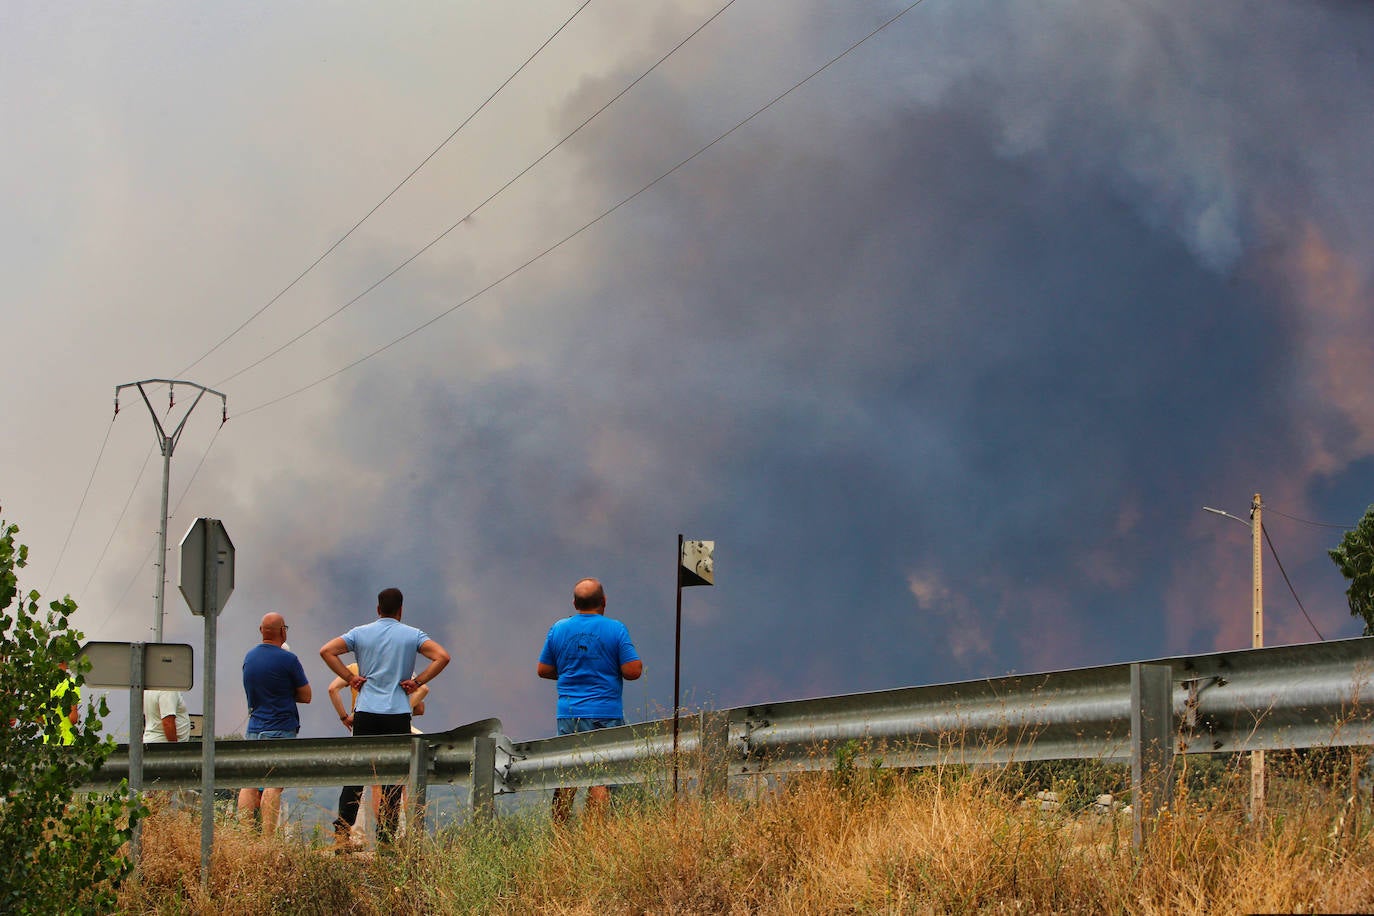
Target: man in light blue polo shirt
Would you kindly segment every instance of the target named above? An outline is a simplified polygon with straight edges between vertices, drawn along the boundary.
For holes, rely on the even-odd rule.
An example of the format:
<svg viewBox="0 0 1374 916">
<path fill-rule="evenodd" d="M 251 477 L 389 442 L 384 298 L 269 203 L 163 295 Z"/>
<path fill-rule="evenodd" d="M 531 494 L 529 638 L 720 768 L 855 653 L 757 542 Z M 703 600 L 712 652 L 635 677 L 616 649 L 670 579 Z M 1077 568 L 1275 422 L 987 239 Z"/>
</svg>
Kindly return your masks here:
<svg viewBox="0 0 1374 916">
<path fill-rule="evenodd" d="M 377 621 L 355 628 L 325 644 L 320 651 L 321 658 L 332 671 L 358 693 L 353 719 L 353 735 L 410 735 L 411 708 L 407 697 L 410 693 L 433 680 L 449 663 L 451 657 L 442 646 L 422 631 L 402 623 L 403 597 L 400 589 L 388 588 L 378 594 Z M 397 828 L 402 785 L 384 786 L 377 826 L 378 842 L 390 842 Z M 357 673 L 350 672 L 340 656 L 353 653 L 358 665 Z M 427 667 L 417 675 L 413 675 L 416 653 L 429 660 Z"/>
<path fill-rule="evenodd" d="M 623 681 L 639 679 L 644 668 L 623 622 L 605 617 L 606 597 L 601 583 L 592 577 L 578 581 L 574 588 L 573 606 L 578 613 L 555 623 L 549 631 L 537 665 L 537 676 L 557 681 L 557 733 L 564 735 L 623 725 Z M 555 788 L 553 803 L 554 822 L 564 822 L 571 816 L 576 787 Z M 588 807 L 596 811 L 602 811 L 609 800 L 609 790 L 603 785 L 588 788 Z"/>
</svg>

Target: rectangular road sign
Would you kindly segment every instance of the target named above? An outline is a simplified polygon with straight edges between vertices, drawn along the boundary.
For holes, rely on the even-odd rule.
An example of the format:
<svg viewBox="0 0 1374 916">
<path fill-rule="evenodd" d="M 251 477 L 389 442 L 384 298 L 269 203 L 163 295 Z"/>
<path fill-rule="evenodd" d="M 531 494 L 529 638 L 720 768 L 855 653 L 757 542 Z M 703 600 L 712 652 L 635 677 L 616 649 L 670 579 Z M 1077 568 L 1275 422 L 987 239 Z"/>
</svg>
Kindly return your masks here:
<svg viewBox="0 0 1374 916">
<path fill-rule="evenodd" d="M 194 684 L 193 648 L 186 644 L 146 643 L 143 647 L 143 688 L 149 689 L 189 690 Z M 133 643 L 93 641 L 82 646 L 81 654 L 91 662 L 91 669 L 85 676 L 86 686 L 102 688 L 129 688 L 133 686 Z"/>
</svg>

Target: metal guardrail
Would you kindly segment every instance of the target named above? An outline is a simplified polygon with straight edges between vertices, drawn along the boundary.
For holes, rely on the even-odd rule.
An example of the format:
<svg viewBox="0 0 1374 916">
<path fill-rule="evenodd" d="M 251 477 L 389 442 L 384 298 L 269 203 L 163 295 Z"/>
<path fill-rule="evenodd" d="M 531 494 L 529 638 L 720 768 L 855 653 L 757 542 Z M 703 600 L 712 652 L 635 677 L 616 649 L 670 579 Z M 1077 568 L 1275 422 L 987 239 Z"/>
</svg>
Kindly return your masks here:
<svg viewBox="0 0 1374 916">
<path fill-rule="evenodd" d="M 503 729 L 500 719 L 488 718 L 441 733 L 407 736 L 321 738 L 261 741 L 216 741 L 214 781 L 218 788 L 253 786 L 305 787 L 326 785 L 407 783 L 417 804 L 422 804 L 429 782 L 467 783 L 471 796 L 480 799 L 486 782 L 473 779 L 475 759 L 491 769 L 491 748 Z M 150 744 L 144 746 L 144 789 L 152 790 L 201 788 L 202 745 L 198 742 L 172 744 Z M 85 786 L 88 791 L 109 791 L 129 776 L 129 745 L 121 745 Z"/>
<path fill-rule="evenodd" d="M 1138 791 L 1153 790 L 1158 800 L 1167 797 L 1167 773 L 1175 753 L 1241 751 L 1374 744 L 1374 704 L 1366 701 L 1374 671 L 1374 637 L 1265 648 L 748 706 L 688 717 L 679 742 L 680 758 L 693 761 L 704 792 L 721 792 L 728 777 L 833 768 L 837 746 L 858 741 L 858 763 L 881 759 L 884 766 L 915 767 L 952 762 L 987 764 L 1049 759 L 1131 760 Z M 216 742 L 216 785 L 323 785 L 408 779 L 422 795 L 427 781 L 467 782 L 473 809 L 485 812 L 496 795 L 557 787 L 664 781 L 671 761 L 671 718 L 570 736 L 513 743 L 501 733 L 500 720 L 488 719 L 447 732 L 408 738 L 344 738 L 257 742 Z M 145 748 L 145 778 L 150 788 L 198 786 L 199 749 L 191 745 L 158 745 Z M 92 788 L 111 786 L 127 775 L 127 748 L 121 748 L 92 783 Z"/>
<path fill-rule="evenodd" d="M 831 768 L 835 748 L 849 740 L 860 742 L 866 754 L 890 766 L 924 766 L 948 762 L 991 763 L 1053 759 L 1132 760 L 1132 670 L 1167 669 L 1175 752 L 1223 753 L 1256 750 L 1374 744 L 1374 637 L 1315 644 L 1264 648 L 1097 667 L 740 707 L 722 711 L 729 732 L 720 751 L 731 776 Z M 516 744 L 498 782 L 497 793 L 557 786 L 640 781 L 647 774 L 645 763 L 670 751 L 670 719 L 636 725 Z M 699 752 L 703 730 L 712 728 L 709 719 L 689 723 L 680 740 L 680 753 Z"/>
<path fill-rule="evenodd" d="M 1131 754 L 1131 663 L 1108 666 L 748 707 L 730 711 L 731 745 L 741 752 L 732 762 L 732 775 L 784 767 L 823 768 L 829 764 L 815 759 L 816 742 L 867 741 L 892 765 L 923 766 L 953 759 L 979 763 L 1056 759 L 1130 760 Z M 1172 658 L 1139 664 L 1168 668 L 1179 752 L 1224 752 L 1374 743 L 1373 704 L 1359 712 L 1360 689 L 1370 695 L 1368 680 L 1374 673 L 1374 640 L 1357 640 Z"/>
</svg>

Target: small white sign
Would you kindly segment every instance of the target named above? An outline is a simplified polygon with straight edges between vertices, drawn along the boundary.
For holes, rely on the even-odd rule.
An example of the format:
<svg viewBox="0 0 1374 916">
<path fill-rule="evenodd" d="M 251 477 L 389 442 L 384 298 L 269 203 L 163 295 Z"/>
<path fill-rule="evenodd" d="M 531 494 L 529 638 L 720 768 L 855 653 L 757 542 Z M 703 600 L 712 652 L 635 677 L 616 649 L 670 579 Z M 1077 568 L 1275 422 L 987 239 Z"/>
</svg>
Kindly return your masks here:
<svg viewBox="0 0 1374 916">
<path fill-rule="evenodd" d="M 684 540 L 682 545 L 681 568 L 682 586 L 714 585 L 714 562 L 713 557 L 714 541 L 702 540 Z"/>
</svg>

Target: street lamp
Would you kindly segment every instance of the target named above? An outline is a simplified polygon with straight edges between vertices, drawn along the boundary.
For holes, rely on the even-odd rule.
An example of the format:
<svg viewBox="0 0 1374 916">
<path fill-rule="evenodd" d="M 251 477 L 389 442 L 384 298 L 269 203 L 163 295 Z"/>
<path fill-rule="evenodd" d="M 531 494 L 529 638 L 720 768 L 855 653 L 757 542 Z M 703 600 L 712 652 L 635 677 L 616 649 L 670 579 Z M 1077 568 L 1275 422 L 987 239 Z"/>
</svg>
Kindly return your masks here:
<svg viewBox="0 0 1374 916">
<path fill-rule="evenodd" d="M 1203 510 L 1214 514 L 1234 520 L 1244 525 L 1248 528 L 1250 527 L 1250 522 L 1223 510 L 1217 509 L 1212 507 L 1204 506 Z"/>
<path fill-rule="evenodd" d="M 1263 647 L 1263 617 L 1261 540 L 1263 532 L 1262 521 L 1262 502 L 1260 493 L 1255 493 L 1251 504 L 1250 521 L 1245 520 L 1222 510 L 1204 506 L 1205 511 L 1237 521 L 1250 528 L 1252 535 L 1252 648 Z M 1251 751 L 1251 819 L 1259 818 L 1263 811 L 1265 791 L 1264 782 L 1264 751 Z"/>
</svg>

